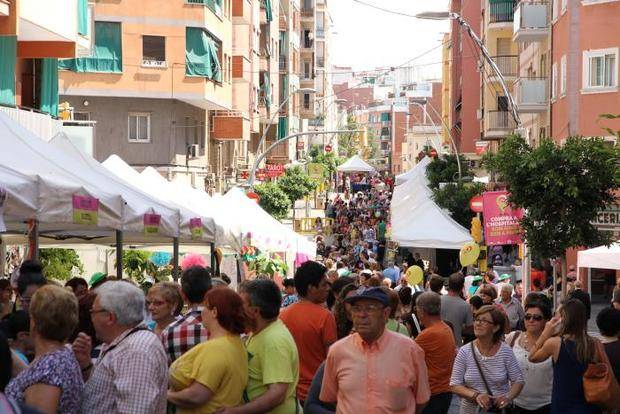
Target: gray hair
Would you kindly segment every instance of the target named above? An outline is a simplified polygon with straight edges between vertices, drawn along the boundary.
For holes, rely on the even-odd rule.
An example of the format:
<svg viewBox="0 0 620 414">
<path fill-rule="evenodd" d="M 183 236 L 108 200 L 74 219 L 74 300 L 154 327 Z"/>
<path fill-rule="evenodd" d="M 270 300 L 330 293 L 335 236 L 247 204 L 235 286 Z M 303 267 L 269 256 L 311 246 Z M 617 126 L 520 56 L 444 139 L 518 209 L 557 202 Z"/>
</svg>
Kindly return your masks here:
<svg viewBox="0 0 620 414">
<path fill-rule="evenodd" d="M 514 290 L 513 286 L 509 284 L 503 284 L 501 288 L 501 292 L 508 291 L 509 291 L 510 294 L 512 294 Z"/>
<path fill-rule="evenodd" d="M 417 299 L 416 304 L 416 308 L 421 310 L 428 315 L 435 316 L 439 316 L 441 313 L 441 296 L 435 292 L 429 291 L 421 294 Z"/>
<path fill-rule="evenodd" d="M 102 308 L 116 315 L 117 323 L 122 326 L 134 326 L 143 321 L 145 312 L 145 297 L 143 292 L 137 287 L 130 283 L 119 281 L 110 281 L 105 283 L 96 289 L 97 297 Z"/>
</svg>

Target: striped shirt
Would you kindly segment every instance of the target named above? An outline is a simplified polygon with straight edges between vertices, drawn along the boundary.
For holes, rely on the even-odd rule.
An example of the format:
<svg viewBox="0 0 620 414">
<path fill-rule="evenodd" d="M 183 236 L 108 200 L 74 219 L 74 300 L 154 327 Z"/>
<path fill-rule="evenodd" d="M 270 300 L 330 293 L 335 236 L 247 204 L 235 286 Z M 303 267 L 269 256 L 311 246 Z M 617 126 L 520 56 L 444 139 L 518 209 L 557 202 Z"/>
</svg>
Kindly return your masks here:
<svg viewBox="0 0 620 414">
<path fill-rule="evenodd" d="M 489 394 L 478 369 L 471 349 L 475 349 L 476 355 L 487 382 L 491 390 L 492 396 L 496 397 L 507 394 L 511 383 L 524 383 L 523 375 L 512 349 L 506 344 L 502 342 L 499 349 L 495 355 L 489 357 L 483 356 L 473 344 L 473 342 L 463 346 L 459 350 L 454 363 L 450 384 L 451 386 L 458 385 L 465 386 L 482 394 Z M 461 401 L 461 414 L 472 414 L 476 412 L 476 404 L 463 398 Z"/>
</svg>

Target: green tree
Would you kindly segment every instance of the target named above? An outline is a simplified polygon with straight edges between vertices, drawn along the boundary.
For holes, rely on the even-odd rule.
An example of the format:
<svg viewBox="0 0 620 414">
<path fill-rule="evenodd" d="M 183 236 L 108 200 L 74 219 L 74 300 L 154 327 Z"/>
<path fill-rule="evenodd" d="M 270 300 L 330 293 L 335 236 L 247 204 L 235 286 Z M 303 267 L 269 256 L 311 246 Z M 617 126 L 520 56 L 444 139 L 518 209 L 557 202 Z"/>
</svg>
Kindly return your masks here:
<svg viewBox="0 0 620 414">
<path fill-rule="evenodd" d="M 475 214 L 469 207 L 469 202 L 472 197 L 481 194 L 484 189 L 484 185 L 479 183 L 467 183 L 462 181 L 458 181 L 458 166 L 456 156 L 451 154 L 446 154 L 436 158 L 427 166 L 426 175 L 429 181 L 429 186 L 433 192 L 433 199 L 439 206 L 449 211 L 452 218 L 465 228 L 470 228 L 471 221 Z M 463 157 L 461 157 L 462 176 L 465 177 L 471 174 L 468 165 Z M 440 183 L 445 183 L 441 188 Z"/>
<path fill-rule="evenodd" d="M 498 181 L 505 183 L 510 192 L 510 202 L 526 211 L 521 223 L 528 245 L 536 255 L 545 258 L 559 258 L 562 263 L 564 277 L 566 264 L 564 253 L 568 248 L 589 247 L 611 243 L 611 235 L 598 229 L 591 224 L 599 211 L 615 201 L 614 191 L 620 189 L 620 148 L 611 146 L 599 138 L 569 137 L 561 147 L 550 139 L 543 139 L 537 148 L 531 148 L 521 136 L 511 136 L 504 141 L 497 153 L 485 160 L 486 167 L 497 174 Z"/>
<path fill-rule="evenodd" d="M 330 177 L 337 172 L 337 167 L 345 161 L 340 157 L 339 158 L 335 152 L 323 152 L 318 145 L 313 145 L 308 154 L 311 162 L 316 163 L 321 163 L 324 167 L 325 178 Z"/>
<path fill-rule="evenodd" d="M 291 208 L 292 204 L 286 193 L 275 183 L 271 182 L 267 182 L 255 186 L 254 189 L 260 198 L 259 205 L 267 212 L 275 218 L 280 220 L 287 217 L 289 208 Z"/>
<path fill-rule="evenodd" d="M 359 141 L 359 133 L 355 132 L 348 133 L 340 133 L 338 136 L 338 147 L 340 155 L 348 158 L 359 153 L 361 149 L 361 144 Z M 347 118 L 347 124 L 346 129 L 357 130 L 355 129 L 360 129 L 358 123 L 353 115 L 349 115 Z"/>
<path fill-rule="evenodd" d="M 122 263 L 123 271 L 133 280 L 140 284 L 144 282 L 147 270 L 149 266 L 149 258 L 151 253 L 147 251 L 130 249 L 132 250 L 124 250 L 123 253 Z"/>
<path fill-rule="evenodd" d="M 277 184 L 288 197 L 292 203 L 312 193 L 317 187 L 317 182 L 313 179 L 309 177 L 307 173 L 302 170 L 301 167 L 296 166 L 291 168 L 286 169 L 285 173 L 282 177 L 278 179 Z"/>
<path fill-rule="evenodd" d="M 40 259 L 44 269 L 46 277 L 57 280 L 67 280 L 74 276 L 74 271 L 81 276 L 84 272 L 83 263 L 75 250 L 71 249 L 55 248 L 46 248 L 40 250 Z"/>
</svg>

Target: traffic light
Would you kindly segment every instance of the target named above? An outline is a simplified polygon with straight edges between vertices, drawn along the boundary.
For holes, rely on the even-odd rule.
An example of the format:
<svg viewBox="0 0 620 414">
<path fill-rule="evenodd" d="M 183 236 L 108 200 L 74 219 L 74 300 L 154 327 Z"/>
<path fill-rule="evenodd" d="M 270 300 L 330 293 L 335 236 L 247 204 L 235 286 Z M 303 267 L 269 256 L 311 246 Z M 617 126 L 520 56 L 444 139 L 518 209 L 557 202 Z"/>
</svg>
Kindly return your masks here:
<svg viewBox="0 0 620 414">
<path fill-rule="evenodd" d="M 478 243 L 482 242 L 483 237 L 482 232 L 482 225 L 480 219 L 477 217 L 473 217 L 471 221 L 471 228 L 470 232 L 473 239 Z"/>
</svg>

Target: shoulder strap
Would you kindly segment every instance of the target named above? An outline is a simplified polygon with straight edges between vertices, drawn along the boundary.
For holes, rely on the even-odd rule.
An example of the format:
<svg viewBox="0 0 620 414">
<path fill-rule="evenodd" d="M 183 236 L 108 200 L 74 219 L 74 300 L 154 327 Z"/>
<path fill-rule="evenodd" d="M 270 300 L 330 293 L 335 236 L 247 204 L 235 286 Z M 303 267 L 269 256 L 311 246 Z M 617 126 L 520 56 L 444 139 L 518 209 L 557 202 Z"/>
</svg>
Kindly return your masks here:
<svg viewBox="0 0 620 414">
<path fill-rule="evenodd" d="M 478 359 L 474 345 L 474 341 L 470 342 L 470 343 L 472 354 L 478 370 L 484 383 L 484 384 L 489 396 L 493 396 L 487 381 L 484 375 L 482 368 Z"/>
<path fill-rule="evenodd" d="M 521 331 L 518 330 L 514 333 L 509 345 L 510 345 L 511 348 L 513 348 L 521 332 Z"/>
</svg>

